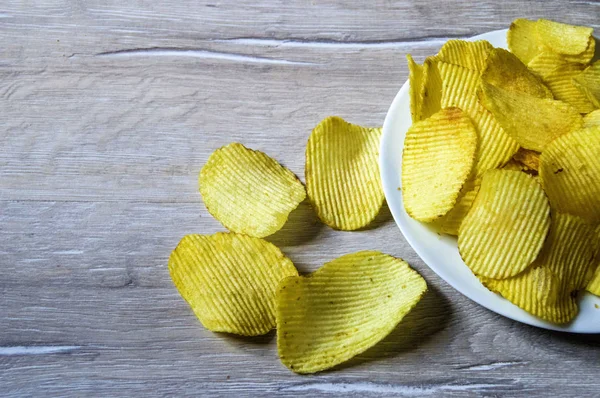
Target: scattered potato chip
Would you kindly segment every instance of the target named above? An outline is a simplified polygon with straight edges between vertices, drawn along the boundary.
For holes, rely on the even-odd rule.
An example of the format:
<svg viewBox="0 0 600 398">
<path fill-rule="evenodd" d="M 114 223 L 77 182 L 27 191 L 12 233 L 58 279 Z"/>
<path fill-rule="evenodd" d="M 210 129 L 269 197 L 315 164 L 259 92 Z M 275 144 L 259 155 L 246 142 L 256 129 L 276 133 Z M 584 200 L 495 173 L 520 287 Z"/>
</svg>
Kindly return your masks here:
<svg viewBox="0 0 600 398">
<path fill-rule="evenodd" d="M 279 281 L 290 276 L 298 276 L 297 270 L 289 259 L 274 245 L 261 239 L 233 233 L 217 233 L 213 235 L 188 235 L 183 238 L 170 256 L 168 268 L 173 281 L 183 298 L 187 301 L 198 318 L 205 327 L 214 332 L 224 332 L 250 336 L 265 334 L 275 327 L 275 296 Z"/>
<path fill-rule="evenodd" d="M 527 65 L 528 67 L 534 74 L 543 79 L 552 73 L 556 69 L 569 63 L 564 57 L 551 51 L 542 51 L 529 61 Z"/>
<path fill-rule="evenodd" d="M 520 148 L 517 152 L 513 157 L 513 159 L 526 166 L 528 169 L 538 171 L 539 169 L 539 161 L 540 153 L 538 152 L 523 148 Z"/>
<path fill-rule="evenodd" d="M 420 96 L 421 90 L 423 83 L 423 66 L 416 63 L 410 54 L 408 54 L 407 57 L 409 73 L 410 106 L 411 114 L 413 123 L 419 121 L 421 112 L 422 103 L 422 99 Z"/>
<path fill-rule="evenodd" d="M 338 117 L 328 117 L 318 124 L 312 132 L 307 144 L 305 172 L 308 195 L 321 221 L 335 229 L 346 230 L 356 230 L 369 224 L 377 215 L 383 203 L 384 197 L 380 179 L 378 159 L 381 128 L 367 128 L 351 124 Z"/>
<path fill-rule="evenodd" d="M 540 157 L 540 175 L 541 183 L 553 207 L 559 211 L 579 216 L 593 223 L 600 223 L 600 127 L 591 127 L 573 132 L 562 136 L 553 141 L 542 153 Z"/>
<path fill-rule="evenodd" d="M 514 304 L 536 316 L 551 322 L 563 324 L 572 320 L 578 312 L 577 293 L 587 285 L 586 276 L 591 268 L 595 266 L 598 241 L 589 239 L 594 232 L 593 228 L 579 217 L 555 212 L 552 216 L 552 225 L 542 251 L 531 267 L 524 272 L 512 278 L 500 280 L 483 279 L 484 284 L 491 290 L 499 293 Z"/>
<path fill-rule="evenodd" d="M 569 105 L 561 101 L 534 97 L 501 89 L 484 82 L 481 83 L 480 97 L 483 104 L 496 118 L 504 130 L 518 142 L 524 148 L 540 152 L 555 138 L 581 127 L 584 122 L 579 112 Z"/>
<path fill-rule="evenodd" d="M 404 261 L 376 251 L 363 251 L 342 256 L 326 264 L 308 277 L 293 277 L 285 279 L 280 283 L 277 296 L 277 335 L 278 353 L 283 364 L 296 373 L 313 373 L 333 367 L 363 352 L 387 336 L 413 307 L 417 304 L 427 289 L 426 281 Z"/>
<path fill-rule="evenodd" d="M 479 144 L 475 164 L 475 177 L 481 176 L 487 170 L 496 168 L 503 165 L 512 157 L 519 147 L 518 143 L 503 130 L 493 115 L 489 112 L 479 103 L 476 95 L 479 82 L 479 74 L 467 68 L 439 61 L 438 65 L 443 83 L 441 104 L 443 108 L 450 107 L 457 107 L 463 110 L 471 119 L 477 131 Z"/>
<path fill-rule="evenodd" d="M 538 43 L 538 36 L 536 22 L 521 18 L 513 21 L 511 24 L 507 34 L 507 43 L 510 51 L 518 57 L 523 63 L 528 64 L 540 51 L 540 47 Z"/>
<path fill-rule="evenodd" d="M 461 223 L 468 213 L 479 190 L 480 186 L 480 179 L 469 178 L 462 188 L 455 206 L 444 216 L 435 222 L 441 232 L 444 233 L 457 236 Z"/>
<path fill-rule="evenodd" d="M 264 153 L 252 150 L 238 143 L 233 143 L 218 149 L 211 155 L 201 171 L 199 177 L 200 193 L 209 212 L 227 228 L 231 231 L 257 237 L 265 237 L 278 231 L 286 222 L 289 214 L 305 199 L 306 195 L 303 185 L 292 172 Z"/>
<path fill-rule="evenodd" d="M 480 72 L 484 70 L 486 59 L 494 47 L 486 40 L 473 41 L 455 40 L 448 40 L 441 48 L 437 56 L 438 56 L 439 60 L 448 63 L 461 66 L 471 70 Z"/>
<path fill-rule="evenodd" d="M 485 67 L 481 75 L 481 79 L 487 83 L 509 91 L 525 93 L 538 98 L 553 98 L 552 94 L 548 88 L 543 84 L 541 80 L 530 71 L 527 66 L 520 61 L 515 55 L 501 48 L 496 48 L 491 51 L 486 61 Z"/>
<path fill-rule="evenodd" d="M 420 96 L 422 102 L 420 120 L 426 119 L 441 110 L 441 101 L 442 83 L 438 66 L 438 59 L 435 57 L 427 57 L 423 65 L 423 83 Z"/>
<path fill-rule="evenodd" d="M 458 249 L 465 263 L 476 274 L 495 279 L 507 278 L 516 275 L 526 269 L 539 254 L 550 226 L 550 208 L 545 194 L 540 185 L 532 178 L 524 173 L 505 170 L 490 170 L 484 174 L 479 192 L 469 212 L 461 224 L 458 237 Z"/>
<path fill-rule="evenodd" d="M 573 76 L 573 83 L 582 93 L 586 95 L 587 99 L 592 103 L 595 108 L 600 107 L 600 61 L 597 61 L 586 69 L 580 74 Z"/>
<path fill-rule="evenodd" d="M 584 128 L 588 128 L 598 126 L 596 127 L 600 127 L 600 109 L 592 112 L 586 115 L 583 119 L 584 124 Z"/>
<path fill-rule="evenodd" d="M 536 23 L 537 36 L 539 41 L 546 47 L 559 54 L 577 55 L 583 53 L 588 47 L 590 38 L 592 37 L 593 29 L 588 27 L 570 25 L 544 19 L 539 19 Z"/>
<path fill-rule="evenodd" d="M 574 84 L 574 79 L 581 75 L 584 68 L 581 64 L 570 63 L 558 67 L 544 78 L 544 81 L 551 91 L 555 99 L 563 101 L 571 105 L 580 113 L 588 113 L 592 111 L 596 108 L 584 92 Z M 598 68 L 598 83 L 591 82 L 591 90 L 596 90 L 600 96 L 600 92 L 600 68 Z"/>
<path fill-rule="evenodd" d="M 427 119 L 413 124 L 406 133 L 402 162 L 402 194 L 405 208 L 408 214 L 414 219 L 426 222 L 432 221 L 448 213 L 454 206 L 457 201 L 461 188 L 465 183 L 471 172 L 477 147 L 477 133 L 469 117 L 460 108 L 445 108 Z"/>
</svg>

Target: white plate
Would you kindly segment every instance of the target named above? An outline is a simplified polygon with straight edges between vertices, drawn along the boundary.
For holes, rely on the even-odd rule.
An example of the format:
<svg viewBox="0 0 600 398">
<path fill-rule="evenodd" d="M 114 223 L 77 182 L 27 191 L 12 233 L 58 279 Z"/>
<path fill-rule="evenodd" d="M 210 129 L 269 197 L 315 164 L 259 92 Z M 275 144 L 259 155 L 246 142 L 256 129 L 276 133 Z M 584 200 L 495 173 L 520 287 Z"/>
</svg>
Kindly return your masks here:
<svg viewBox="0 0 600 398">
<path fill-rule="evenodd" d="M 388 112 L 384 123 L 380 154 L 380 169 L 386 199 L 395 220 L 406 239 L 416 252 L 431 269 L 454 288 L 472 300 L 497 313 L 520 322 L 547 329 L 577 333 L 600 333 L 600 308 L 600 298 L 589 294 L 584 295 L 580 303 L 580 312 L 574 321 L 565 326 L 559 326 L 549 323 L 529 314 L 498 295 L 486 289 L 463 262 L 458 252 L 456 239 L 449 236 L 440 236 L 425 225 L 410 218 L 404 209 L 401 192 L 401 165 L 403 144 L 406 132 L 411 124 L 409 101 L 409 83 L 406 82 L 396 96 Z M 473 37 L 471 40 L 488 40 L 493 46 L 506 48 L 506 30 L 499 30 Z"/>
</svg>

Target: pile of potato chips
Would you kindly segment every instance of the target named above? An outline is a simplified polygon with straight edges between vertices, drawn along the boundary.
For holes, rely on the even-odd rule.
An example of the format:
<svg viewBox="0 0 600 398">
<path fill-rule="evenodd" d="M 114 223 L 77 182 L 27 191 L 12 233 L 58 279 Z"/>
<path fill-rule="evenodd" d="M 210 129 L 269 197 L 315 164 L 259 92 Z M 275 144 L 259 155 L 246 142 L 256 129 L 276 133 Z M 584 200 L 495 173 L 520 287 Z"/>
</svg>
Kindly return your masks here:
<svg viewBox="0 0 600 398">
<path fill-rule="evenodd" d="M 211 331 L 251 336 L 264 334 L 276 327 L 278 350 L 282 362 L 293 371 L 300 373 L 312 373 L 332 367 L 364 351 L 385 337 L 419 301 L 427 289 L 425 280 L 404 261 L 376 251 L 364 251 L 345 255 L 326 264 L 309 276 L 300 276 L 292 262 L 276 246 L 262 238 L 276 233 L 286 222 L 289 215 L 307 196 L 321 221 L 338 230 L 357 230 L 370 224 L 379 212 L 384 200 L 378 165 L 378 156 L 381 128 L 367 128 L 351 124 L 338 117 L 328 117 L 316 126 L 309 138 L 306 150 L 306 188 L 292 172 L 264 153 L 252 150 L 238 143 L 232 143 L 216 150 L 209 158 L 199 174 L 200 192 L 209 212 L 231 232 L 211 235 L 187 235 L 180 242 L 169 258 L 169 270 L 176 287 L 204 326 Z M 476 137 L 472 131 L 473 149 Z"/>
<path fill-rule="evenodd" d="M 461 257 L 483 284 L 525 310 L 545 320 L 560 324 L 570 322 L 578 313 L 577 296 L 584 289 L 600 296 L 600 109 L 600 62 L 594 58 L 596 42 L 591 28 L 569 25 L 541 19 L 537 21 L 518 19 L 512 23 L 507 36 L 509 51 L 494 47 L 486 41 L 449 40 L 436 55 L 428 57 L 421 66 L 408 56 L 412 125 L 406 134 L 402 166 L 402 190 L 405 209 L 413 219 L 428 223 L 442 232 L 458 236 L 458 247 Z"/>
</svg>

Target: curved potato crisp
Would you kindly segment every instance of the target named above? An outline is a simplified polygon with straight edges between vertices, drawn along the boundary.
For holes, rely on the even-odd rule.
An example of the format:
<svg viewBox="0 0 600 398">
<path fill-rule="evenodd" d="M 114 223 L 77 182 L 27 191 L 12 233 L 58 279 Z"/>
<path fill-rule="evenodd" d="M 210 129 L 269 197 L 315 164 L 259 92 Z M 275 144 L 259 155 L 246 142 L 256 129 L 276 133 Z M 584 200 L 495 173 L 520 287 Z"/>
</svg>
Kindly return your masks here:
<svg viewBox="0 0 600 398">
<path fill-rule="evenodd" d="M 233 233 L 217 233 L 213 235 L 187 235 L 180 242 L 169 258 L 169 271 L 175 285 L 184 299 L 188 302 L 194 312 L 205 328 L 214 332 L 224 332 L 250 336 L 265 334 L 275 327 L 275 295 L 278 282 L 286 277 L 298 275 L 297 270 L 289 259 L 274 245 L 261 239 Z"/>
<path fill-rule="evenodd" d="M 585 94 L 588 100 L 596 107 L 600 107 L 600 61 L 597 61 L 586 69 L 580 74 L 573 77 L 573 83 L 581 92 Z"/>
<path fill-rule="evenodd" d="M 306 150 L 306 163 L 305 167 L 306 183 L 308 195 L 321 221 L 335 229 L 346 230 L 356 230 L 369 224 L 377 215 L 382 205 L 384 198 L 379 172 L 378 159 L 381 128 L 367 128 L 351 124 L 338 117 L 328 117 L 316 126 L 309 138 Z"/>
<path fill-rule="evenodd" d="M 532 265 L 530 269 L 512 278 L 501 280 L 484 280 L 484 284 L 491 290 L 499 293 L 514 304 L 536 316 L 551 322 L 562 324 L 570 321 L 578 314 L 577 293 L 585 287 L 587 282 L 586 277 L 591 269 L 596 265 L 596 255 L 598 248 L 598 240 L 590 239 L 594 232 L 594 228 L 580 218 L 575 216 L 554 212 L 552 216 L 552 224 L 547 239 L 539 256 Z"/>
<path fill-rule="evenodd" d="M 525 19 L 516 19 L 511 24 L 507 34 L 507 43 L 510 51 L 518 57 L 523 63 L 528 64 L 540 51 L 540 47 L 538 43 L 536 22 Z"/>
<path fill-rule="evenodd" d="M 426 222 L 432 221 L 446 214 L 454 207 L 461 189 L 471 172 L 477 147 L 477 133 L 469 117 L 458 108 L 446 108 L 427 119 L 413 124 L 406 133 L 402 161 L 402 193 L 404 206 L 408 214 L 414 219 Z"/>
<path fill-rule="evenodd" d="M 544 19 L 539 19 L 536 23 L 537 36 L 539 41 L 546 47 L 557 53 L 562 54 L 575 55 L 583 53 L 588 47 L 590 38 L 592 37 L 593 29 L 585 26 L 577 26 L 560 23 Z"/>
<path fill-rule="evenodd" d="M 421 88 L 420 97 L 422 102 L 420 120 L 423 120 L 438 112 L 441 108 L 442 83 L 439 70 L 437 57 L 427 57 L 423 65 L 423 83 Z"/>
<path fill-rule="evenodd" d="M 448 63 L 461 66 L 472 70 L 480 72 L 484 69 L 486 60 L 493 47 L 489 42 L 484 40 L 475 41 L 456 40 L 448 40 L 441 48 L 437 56 L 439 60 Z"/>
<path fill-rule="evenodd" d="M 584 69 L 584 65 L 571 63 L 560 66 L 546 76 L 544 81 L 551 91 L 555 99 L 560 100 L 569 104 L 575 108 L 580 113 L 588 113 L 592 111 L 596 108 L 584 92 L 576 84 L 577 78 L 582 75 Z M 591 90 L 596 90 L 600 96 L 600 67 L 599 69 L 597 82 L 591 82 Z M 591 92 L 586 90 L 586 93 Z"/>
<path fill-rule="evenodd" d="M 600 223 L 600 127 L 592 127 L 579 130 L 560 137 L 551 143 L 541 155 L 540 160 L 540 175 L 541 183 L 553 207 L 559 211 L 579 216 L 593 223 Z"/>
<path fill-rule="evenodd" d="M 458 237 L 458 246 L 461 256 L 466 264 L 476 274 L 495 279 L 507 278 L 516 275 L 526 269 L 539 254 L 550 226 L 550 208 L 546 197 L 541 187 L 533 178 L 522 172 L 503 170 L 489 170 L 483 177 L 480 190 L 468 214 L 461 224 Z"/>
<path fill-rule="evenodd" d="M 584 128 L 596 127 L 600 127 L 600 109 L 592 112 L 586 115 L 583 119 L 584 124 Z"/>
<path fill-rule="evenodd" d="M 556 69 L 569 63 L 563 56 L 550 51 L 542 51 L 533 58 L 531 60 L 527 65 L 530 70 L 536 75 L 542 79 L 546 77 Z"/>
<path fill-rule="evenodd" d="M 423 84 L 423 66 L 416 63 L 410 54 L 408 54 L 407 57 L 409 73 L 410 104 L 411 115 L 413 123 L 420 120 L 421 108 L 423 99 L 420 96 L 421 88 Z"/>
<path fill-rule="evenodd" d="M 471 178 L 466 182 L 462 188 L 455 206 L 448 213 L 434 223 L 439 227 L 441 233 L 442 232 L 451 235 L 457 236 L 461 224 L 471 208 L 480 188 L 480 180 Z"/>
<path fill-rule="evenodd" d="M 427 289 L 426 281 L 404 261 L 376 251 L 364 251 L 342 256 L 328 263 L 309 276 L 287 278 L 280 283 L 277 296 L 277 335 L 278 353 L 283 364 L 296 373 L 313 373 L 333 367 L 363 352 L 387 336 L 413 307 L 417 304 Z"/>
<path fill-rule="evenodd" d="M 305 199 L 306 195 L 303 185 L 292 172 L 264 153 L 249 149 L 238 143 L 233 143 L 218 149 L 211 155 L 201 171 L 199 177 L 200 192 L 209 212 L 227 228 L 231 231 L 257 237 L 265 237 L 278 231 L 286 222 L 289 214 Z"/>
<path fill-rule="evenodd" d="M 597 255 L 597 262 L 595 272 L 590 280 L 587 285 L 586 290 L 595 295 L 600 296 L 600 251 Z M 596 235 L 599 242 L 600 242 L 600 225 L 598 225 L 595 230 Z"/>
</svg>

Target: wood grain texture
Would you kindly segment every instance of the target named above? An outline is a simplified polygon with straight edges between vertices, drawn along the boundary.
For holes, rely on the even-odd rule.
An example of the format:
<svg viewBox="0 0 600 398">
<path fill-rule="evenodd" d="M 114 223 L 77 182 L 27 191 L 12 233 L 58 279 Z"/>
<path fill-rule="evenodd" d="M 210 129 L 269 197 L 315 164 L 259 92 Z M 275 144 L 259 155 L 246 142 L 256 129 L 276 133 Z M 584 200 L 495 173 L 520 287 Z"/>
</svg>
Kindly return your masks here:
<svg viewBox="0 0 600 398">
<path fill-rule="evenodd" d="M 282 231 L 269 238 L 286 252 L 304 273 L 342 254 L 363 249 L 377 249 L 406 259 L 427 278 L 431 292 L 386 340 L 349 363 L 317 376 L 298 376 L 289 372 L 277 359 L 274 334 L 251 339 L 214 334 L 203 329 L 173 286 L 167 271 L 167 256 L 184 234 L 220 232 L 224 228 L 207 213 L 197 191 L 197 173 L 213 149 L 235 140 L 270 154 L 304 179 L 304 147 L 310 131 L 325 116 L 338 115 L 358 124 L 381 126 L 388 107 L 407 74 L 404 55 L 410 51 L 418 61 L 437 50 L 446 38 L 464 37 L 506 27 L 516 17 L 548 17 L 598 28 L 599 1 L 408 1 L 374 1 L 368 7 L 357 1 L 166 1 L 46 0 L 35 2 L 7 0 L 0 5 L 0 139 L 0 392 L 1 396 L 260 395 L 304 396 L 329 395 L 370 396 L 592 396 L 600 391 L 600 336 L 575 336 L 540 330 L 502 318 L 464 298 L 433 274 L 407 244 L 385 209 L 371 229 L 353 233 L 337 232 L 319 224 L 307 203 L 302 204 Z"/>
</svg>

